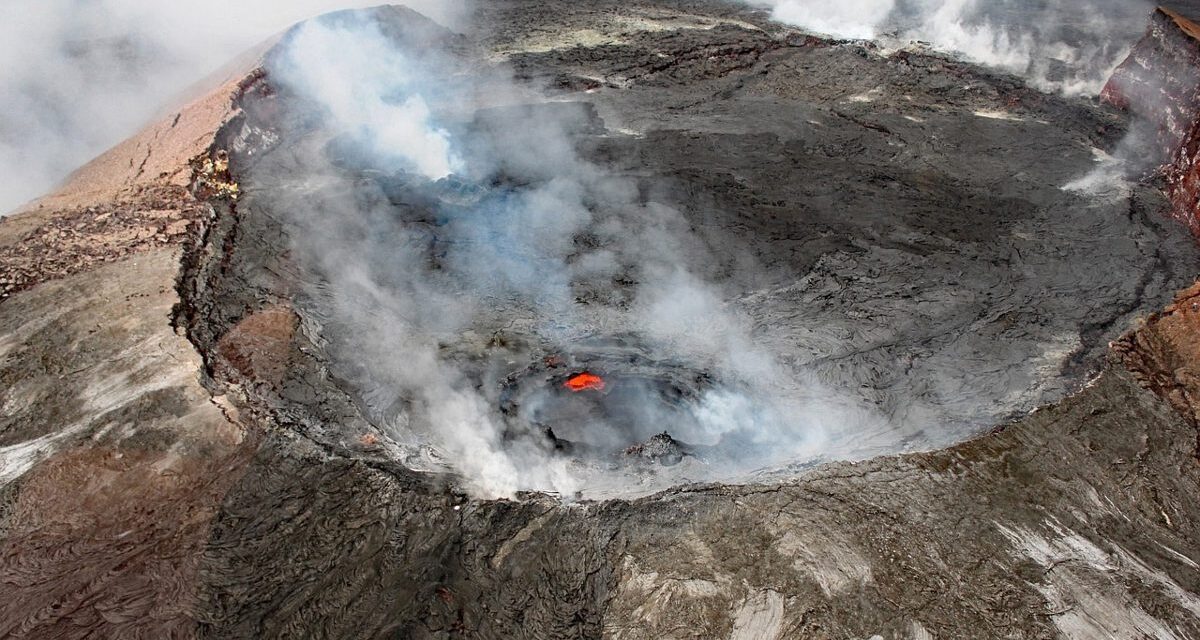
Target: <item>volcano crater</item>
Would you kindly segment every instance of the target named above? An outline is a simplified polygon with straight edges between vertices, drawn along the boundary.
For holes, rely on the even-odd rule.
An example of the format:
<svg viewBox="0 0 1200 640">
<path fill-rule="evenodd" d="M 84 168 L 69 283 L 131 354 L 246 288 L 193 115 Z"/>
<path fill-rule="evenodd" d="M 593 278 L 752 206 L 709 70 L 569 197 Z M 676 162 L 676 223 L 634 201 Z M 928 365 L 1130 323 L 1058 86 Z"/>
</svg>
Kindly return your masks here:
<svg viewBox="0 0 1200 640">
<path fill-rule="evenodd" d="M 446 155 L 424 173 L 395 146 L 377 146 L 340 123 L 287 63 L 290 35 L 239 97 L 242 115 L 218 135 L 242 197 L 222 205 L 185 281 L 195 320 L 184 324 L 204 354 L 240 320 L 269 305 L 286 304 L 300 319 L 292 368 L 281 383 L 240 385 L 259 403 L 314 439 L 333 446 L 381 435 L 390 443 L 385 456 L 412 471 L 446 473 L 472 483 L 502 467 L 502 490 L 578 491 L 591 498 L 640 494 L 685 482 L 778 480 L 820 462 L 936 448 L 963 440 L 1077 390 L 1101 364 L 1105 347 L 1138 315 L 1165 303 L 1200 265 L 1193 241 L 1163 214 L 1167 203 L 1154 188 L 1130 182 L 1123 191 L 1092 195 L 1063 187 L 1094 168 L 1096 148 L 1116 143 L 1127 117 L 1102 105 L 1036 92 L 1010 77 L 960 63 L 949 76 L 936 56 L 889 57 L 854 43 L 799 44 L 775 25 L 672 32 L 701 50 L 733 32 L 755 46 L 759 61 L 724 74 L 657 74 L 580 89 L 555 87 L 555 77 L 615 77 L 608 60 L 578 48 L 506 53 L 504 64 L 479 64 L 456 35 L 394 8 L 325 20 L 332 35 L 354 21 L 383 24 L 381 47 L 419 70 L 420 80 L 389 86 L 383 104 L 399 108 L 424 100 L 429 136 L 446 143 Z M 605 387 L 573 391 L 563 385 L 584 372 L 601 377 Z M 619 348 L 579 346 L 598 336 L 639 336 Z M 413 40 L 448 43 L 444 60 L 414 50 Z M 652 57 L 656 40 L 648 35 L 620 46 Z M 872 84 L 872 100 L 847 100 L 847 85 Z"/>
</svg>

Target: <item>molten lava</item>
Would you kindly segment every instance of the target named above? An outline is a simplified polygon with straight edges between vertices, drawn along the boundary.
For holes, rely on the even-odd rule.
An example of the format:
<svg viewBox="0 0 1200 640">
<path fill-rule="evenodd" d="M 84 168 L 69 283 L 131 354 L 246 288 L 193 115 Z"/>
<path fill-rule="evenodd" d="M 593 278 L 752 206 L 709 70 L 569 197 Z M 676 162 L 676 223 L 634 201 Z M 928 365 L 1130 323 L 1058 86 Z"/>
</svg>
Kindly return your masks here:
<svg viewBox="0 0 1200 640">
<path fill-rule="evenodd" d="M 585 372 L 572 377 L 565 382 L 565 386 L 573 392 L 579 392 L 587 390 L 603 391 L 605 387 L 605 383 L 604 379 L 597 375 Z"/>
</svg>

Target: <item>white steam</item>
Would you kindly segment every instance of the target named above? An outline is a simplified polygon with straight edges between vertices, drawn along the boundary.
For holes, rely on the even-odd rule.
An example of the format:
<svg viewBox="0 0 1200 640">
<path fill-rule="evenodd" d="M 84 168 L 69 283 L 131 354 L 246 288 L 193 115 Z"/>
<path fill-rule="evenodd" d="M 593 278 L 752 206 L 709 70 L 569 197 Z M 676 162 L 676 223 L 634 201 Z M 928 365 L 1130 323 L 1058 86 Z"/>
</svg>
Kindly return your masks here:
<svg viewBox="0 0 1200 640">
<path fill-rule="evenodd" d="M 773 18 L 785 23 L 797 25 L 819 33 L 854 39 L 871 39 L 879 35 L 879 29 L 895 6 L 895 0 L 849 0 L 842 2 L 815 2 L 811 0 L 778 0 L 772 4 Z"/>
<path fill-rule="evenodd" d="M 374 0 L 260 0 L 252 3 L 221 0 L 164 2 L 149 0 L 9 0 L 0 24 L 0 123 L 0 216 L 50 189 L 74 169 L 129 136 L 181 99 L 189 88 L 244 51 L 298 21 L 330 10 L 379 4 Z M 466 15 L 466 0 L 412 0 L 405 3 L 446 24 L 453 25 Z"/>
<path fill-rule="evenodd" d="M 748 0 L 753 4 L 770 6 L 774 19 L 822 34 L 851 39 L 893 38 L 930 43 L 934 48 L 975 62 L 1025 76 L 1040 89 L 1071 95 L 1097 94 L 1114 67 L 1124 57 L 1133 39 L 1144 30 L 1153 3 L 1144 1 L 1088 0 L 1066 7 L 1050 2 L 1006 0 L 986 2 L 982 0 L 855 0 L 833 3 L 810 0 Z"/>
<path fill-rule="evenodd" d="M 433 125 L 431 111 L 417 85 L 425 79 L 414 76 L 414 64 L 379 35 L 355 43 L 350 32 L 317 27 L 313 21 L 301 27 L 289 49 L 289 74 L 296 90 L 318 98 L 329 119 L 354 135 L 357 143 L 366 146 L 381 164 L 391 165 L 399 161 L 427 178 L 440 179 L 459 169 L 460 161 L 452 155 L 447 132 Z M 405 97 L 400 101 L 389 99 L 397 94 Z"/>
<path fill-rule="evenodd" d="M 1200 70 L 1186 57 L 1168 51 L 1152 55 L 1154 60 L 1148 61 L 1138 56 L 1131 58 L 1132 64 L 1120 73 L 1114 74 L 1110 82 L 1114 96 L 1125 102 L 1131 117 L 1129 127 L 1119 144 L 1105 152 L 1093 150 L 1097 166 L 1091 171 L 1063 186 L 1065 190 L 1093 196 L 1120 197 L 1127 195 L 1135 182 L 1159 172 L 1176 160 L 1175 153 L 1187 128 L 1180 126 L 1174 114 L 1178 113 L 1178 100 L 1187 100 L 1188 88 L 1200 85 Z M 1162 26 L 1154 26 L 1155 31 L 1160 31 Z"/>
<path fill-rule="evenodd" d="M 305 142 L 274 152 L 280 166 L 259 165 L 240 207 L 266 206 L 290 217 L 296 259 L 312 277 L 299 306 L 322 328 L 335 373 L 361 394 L 371 418 L 402 445 L 430 444 L 482 494 L 492 496 L 533 489 L 572 492 L 595 487 L 597 468 L 552 452 L 537 437 L 509 438 L 498 405 L 498 384 L 479 360 L 525 362 L 539 354 L 569 351 L 580 339 L 635 334 L 662 360 L 711 373 L 719 383 L 700 392 L 691 427 L 671 435 L 702 445 L 722 444 L 731 454 L 699 464 L 689 479 L 726 479 L 820 454 L 831 430 L 878 429 L 875 415 L 779 362 L 756 342 L 752 323 L 728 303 L 718 287 L 684 268 L 689 261 L 710 262 L 679 211 L 641 197 L 633 179 L 614 175 L 577 155 L 572 132 L 591 125 L 583 105 L 550 102 L 518 85 L 500 68 L 468 69 L 431 47 L 401 47 L 369 17 L 314 21 L 297 30 L 268 72 L 299 121 L 319 118 L 320 127 L 305 126 Z M 376 185 L 415 185 L 416 193 L 440 193 L 434 221 L 417 210 L 374 191 Z M 576 297 L 581 290 L 614 293 L 618 275 L 636 282 L 624 302 L 583 304 Z M 489 346 L 500 333 L 526 346 Z M 403 29 L 429 37 L 411 15 Z M 659 415 L 649 401 L 641 410 L 651 425 Z M 586 247 L 575 241 L 585 231 L 593 241 Z M 264 185 L 261 206 L 253 182 Z"/>
</svg>

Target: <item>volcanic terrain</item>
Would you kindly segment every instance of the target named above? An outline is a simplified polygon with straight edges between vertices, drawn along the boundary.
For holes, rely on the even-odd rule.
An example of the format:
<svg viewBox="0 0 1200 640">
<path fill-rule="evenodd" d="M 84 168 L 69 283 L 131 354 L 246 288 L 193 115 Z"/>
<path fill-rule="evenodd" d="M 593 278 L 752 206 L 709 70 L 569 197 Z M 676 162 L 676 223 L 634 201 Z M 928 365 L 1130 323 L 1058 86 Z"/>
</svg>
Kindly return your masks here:
<svg viewBox="0 0 1200 640">
<path fill-rule="evenodd" d="M 47 637 L 1200 638 L 1200 471 L 1197 467 L 1200 311 L 1192 162 L 1200 119 L 1199 28 L 1173 10 L 1147 17 L 1148 32 L 1099 99 L 1045 93 L 1018 77 L 912 46 L 824 39 L 770 20 L 764 11 L 718 1 L 552 2 L 512 1 L 481 3 L 468 27 L 446 28 L 400 6 L 330 14 L 283 33 L 210 92 L 79 170 L 65 186 L 0 223 L 0 637 Z M 1170 110 L 1136 87 L 1163 86 Z"/>
</svg>

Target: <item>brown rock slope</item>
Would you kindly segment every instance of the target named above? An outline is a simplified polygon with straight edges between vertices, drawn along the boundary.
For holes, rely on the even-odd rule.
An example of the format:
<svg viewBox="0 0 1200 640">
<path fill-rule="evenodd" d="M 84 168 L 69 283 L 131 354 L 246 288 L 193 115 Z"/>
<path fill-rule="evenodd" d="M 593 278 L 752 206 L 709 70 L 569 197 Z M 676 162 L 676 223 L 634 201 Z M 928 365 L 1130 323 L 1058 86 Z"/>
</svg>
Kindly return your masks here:
<svg viewBox="0 0 1200 640">
<path fill-rule="evenodd" d="M 231 116 L 236 80 L 156 124 L 80 169 L 61 190 L 32 204 L 24 212 L 0 220 L 0 432 L 0 537 L 0 582 L 6 595 L 0 605 L 0 637 L 79 637 L 96 631 L 107 637 L 180 637 L 193 631 L 196 572 L 212 518 L 252 451 L 247 435 L 200 384 L 202 359 L 170 323 L 182 245 L 198 234 L 211 208 L 191 196 L 192 162 L 210 147 L 213 132 Z"/>
</svg>

